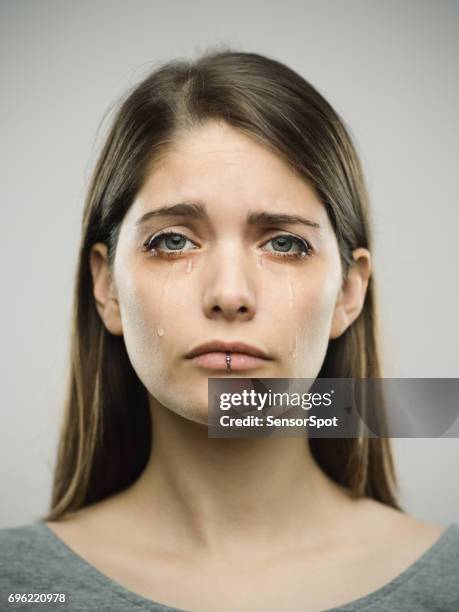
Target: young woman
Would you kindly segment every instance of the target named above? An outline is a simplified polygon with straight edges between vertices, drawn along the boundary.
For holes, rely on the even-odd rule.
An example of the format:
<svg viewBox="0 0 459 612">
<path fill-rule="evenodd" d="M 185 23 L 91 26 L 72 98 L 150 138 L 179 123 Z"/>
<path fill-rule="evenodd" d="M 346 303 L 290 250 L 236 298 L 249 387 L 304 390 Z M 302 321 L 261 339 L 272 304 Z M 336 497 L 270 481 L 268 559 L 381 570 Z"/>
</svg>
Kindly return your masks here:
<svg viewBox="0 0 459 612">
<path fill-rule="evenodd" d="M 98 159 L 86 203 L 76 287 L 69 386 L 49 514 L 35 524 L 2 531 L 4 567 L 14 562 L 15 570 L 3 571 L 2 591 L 64 594 L 69 610 L 194 610 L 198 611 L 339 610 L 458 610 L 459 525 L 443 527 L 408 516 L 397 503 L 395 477 L 388 438 L 208 438 L 208 377 L 317 378 L 381 378 L 369 210 L 361 166 L 347 129 L 333 108 L 307 81 L 283 64 L 258 54 L 221 51 L 204 55 L 194 62 L 176 61 L 161 66 L 132 91 L 122 103 Z M 20 563 L 22 550 L 27 551 L 27 563 Z"/>
</svg>

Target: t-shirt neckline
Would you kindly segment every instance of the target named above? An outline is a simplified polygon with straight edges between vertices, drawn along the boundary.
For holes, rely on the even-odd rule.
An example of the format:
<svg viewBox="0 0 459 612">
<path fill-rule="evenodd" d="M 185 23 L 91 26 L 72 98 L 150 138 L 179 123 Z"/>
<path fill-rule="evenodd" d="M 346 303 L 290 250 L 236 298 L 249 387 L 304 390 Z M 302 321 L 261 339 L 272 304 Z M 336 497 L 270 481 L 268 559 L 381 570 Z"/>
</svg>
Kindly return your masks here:
<svg viewBox="0 0 459 612">
<path fill-rule="evenodd" d="M 156 611 L 161 607 L 165 611 L 188 612 L 184 608 L 178 608 L 144 597 L 125 587 L 96 568 L 65 543 L 44 521 L 40 520 L 36 524 L 41 527 L 55 549 L 65 553 L 68 558 L 80 565 L 103 590 L 109 590 L 125 600 L 143 607 L 147 610 Z M 391 594 L 413 576 L 423 569 L 441 550 L 450 533 L 456 530 L 459 537 L 459 525 L 451 522 L 428 549 L 410 565 L 393 579 L 377 589 L 361 597 L 325 611 L 326 612 L 350 612 L 379 601 Z"/>
</svg>

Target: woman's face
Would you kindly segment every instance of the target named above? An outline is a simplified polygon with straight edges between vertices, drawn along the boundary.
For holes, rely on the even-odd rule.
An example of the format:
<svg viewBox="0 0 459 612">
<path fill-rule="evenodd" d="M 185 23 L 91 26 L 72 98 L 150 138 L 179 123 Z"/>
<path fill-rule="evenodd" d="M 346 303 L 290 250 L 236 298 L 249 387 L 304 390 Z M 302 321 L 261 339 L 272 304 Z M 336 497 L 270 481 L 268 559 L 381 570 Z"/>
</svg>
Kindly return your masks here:
<svg viewBox="0 0 459 612">
<path fill-rule="evenodd" d="M 127 350 L 134 369 L 151 395 L 164 406 L 185 417 L 201 423 L 207 423 L 207 377 L 316 378 L 323 362 L 330 337 L 340 334 L 334 322 L 335 307 L 341 292 L 341 266 L 337 242 L 324 207 L 311 187 L 293 173 L 281 158 L 226 124 L 210 122 L 182 135 L 173 149 L 155 165 L 124 219 L 120 231 L 113 270 L 114 290 L 119 311 L 119 333 L 123 334 Z M 242 360 L 233 355 L 234 371 L 226 375 L 225 353 L 216 353 L 209 358 L 191 359 L 185 356 L 198 345 L 214 340 L 246 343 L 261 349 L 270 358 L 249 362 L 246 369 Z M 147 215 L 178 204 L 192 205 L 167 214 Z M 272 218 L 268 215 L 288 215 L 306 220 Z M 171 234 L 159 238 L 164 231 Z"/>
</svg>

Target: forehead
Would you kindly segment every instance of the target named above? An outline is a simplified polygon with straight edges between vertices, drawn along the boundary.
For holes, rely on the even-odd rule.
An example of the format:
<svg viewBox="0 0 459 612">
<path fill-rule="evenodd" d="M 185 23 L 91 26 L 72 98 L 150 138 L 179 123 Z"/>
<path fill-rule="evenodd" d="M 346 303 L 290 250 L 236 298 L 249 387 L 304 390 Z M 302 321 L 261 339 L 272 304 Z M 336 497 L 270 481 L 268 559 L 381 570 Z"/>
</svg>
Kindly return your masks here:
<svg viewBox="0 0 459 612">
<path fill-rule="evenodd" d="M 176 139 L 173 146 L 153 165 L 142 188 L 138 194 L 129 213 L 133 215 L 176 202 L 187 201 L 198 201 L 204 204 L 210 216 L 217 220 L 230 214 L 232 219 L 245 217 L 248 210 L 263 209 L 272 212 L 287 212 L 293 214 L 315 213 L 318 222 L 325 220 L 326 215 L 324 207 L 314 189 L 296 174 L 281 157 L 250 137 L 226 124 L 213 121 L 182 133 Z"/>
</svg>

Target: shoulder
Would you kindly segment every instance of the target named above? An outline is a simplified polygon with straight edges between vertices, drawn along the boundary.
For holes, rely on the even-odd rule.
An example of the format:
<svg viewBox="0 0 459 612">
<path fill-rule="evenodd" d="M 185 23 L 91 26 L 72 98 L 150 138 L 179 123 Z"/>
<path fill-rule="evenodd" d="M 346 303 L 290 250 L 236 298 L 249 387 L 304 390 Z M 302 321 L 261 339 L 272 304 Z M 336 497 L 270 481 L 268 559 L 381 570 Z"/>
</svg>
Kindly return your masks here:
<svg viewBox="0 0 459 612">
<path fill-rule="evenodd" d="M 457 548 L 459 544 L 458 537 L 458 525 L 452 524 L 447 527 L 412 516 L 402 511 L 395 509 L 375 500 L 363 498 L 359 502 L 353 517 L 351 532 L 354 539 L 362 549 L 367 550 L 368 555 L 373 559 L 378 559 L 381 564 L 386 562 L 388 571 L 399 573 L 416 562 L 424 555 L 429 552 L 429 558 L 434 546 L 434 552 L 444 547 L 447 542 L 449 547 Z M 454 555 L 454 550 L 449 552 Z"/>
<path fill-rule="evenodd" d="M 38 572 L 40 567 L 46 564 L 49 558 L 49 547 L 46 536 L 46 527 L 41 523 L 33 523 L 20 526 L 0 529 L 0 585 L 9 586 L 13 583 L 19 585 L 28 581 L 28 577 L 32 577 Z"/>
<path fill-rule="evenodd" d="M 118 541 L 119 533 L 126 530 L 126 512 L 122 502 L 123 495 L 117 494 L 113 496 L 76 510 L 68 512 L 57 520 L 47 522 L 45 526 L 71 549 L 84 558 L 94 560 L 95 553 L 106 547 L 109 548 L 114 541 Z"/>
<path fill-rule="evenodd" d="M 354 511 L 350 520 L 350 536 L 361 551 L 362 567 L 368 568 L 368 574 L 378 577 L 376 586 L 367 596 L 339 608 L 340 612 L 362 609 L 387 610 L 416 610 L 416 612 L 426 612 L 432 610 L 443 610 L 447 612 L 459 610 L 459 524 L 449 523 L 446 527 L 432 522 L 425 521 L 371 499 L 361 498 L 354 507 Z"/>
<path fill-rule="evenodd" d="M 372 540 L 376 539 L 383 543 L 389 541 L 407 545 L 418 543 L 420 547 L 432 544 L 440 537 L 446 528 L 436 523 L 423 520 L 370 498 L 363 498 L 359 502 L 355 518 L 356 529 L 365 536 L 372 535 Z"/>
<path fill-rule="evenodd" d="M 34 607 L 38 595 L 52 595 L 60 598 L 53 608 L 61 605 L 65 600 L 65 608 L 77 612 L 92 610 L 116 612 L 127 609 L 122 598 L 110 592 L 105 581 L 82 559 L 78 558 L 53 532 L 45 521 L 12 528 L 0 529 L 0 609 L 4 610 L 2 604 L 10 594 L 24 596 L 28 600 L 23 604 L 24 609 L 49 609 L 45 601 L 40 599 L 40 604 Z"/>
<path fill-rule="evenodd" d="M 386 558 L 399 569 L 397 573 L 403 573 L 404 578 L 410 576 L 410 583 L 417 592 L 426 594 L 431 589 L 444 589 L 451 592 L 459 601 L 459 523 L 449 523 L 446 527 L 432 522 L 422 520 L 373 500 L 364 500 L 361 508 L 360 525 L 364 537 L 375 543 L 375 548 L 381 552 L 381 558 Z"/>
<path fill-rule="evenodd" d="M 411 566 L 401 575 L 393 586 L 395 587 L 389 601 L 392 609 L 402 608 L 405 603 L 416 602 L 416 609 L 420 612 L 435 610 L 441 610 L 447 612 L 459 610 L 459 524 L 452 523 L 447 526 L 428 548 L 423 551 Z"/>
<path fill-rule="evenodd" d="M 32 523 L 25 525 L 0 529 L 0 558 L 2 562 L 13 557 L 17 558 L 24 554 L 28 554 L 31 550 L 40 548 L 44 540 L 44 535 L 43 530 L 45 526 L 41 523 Z"/>
</svg>

